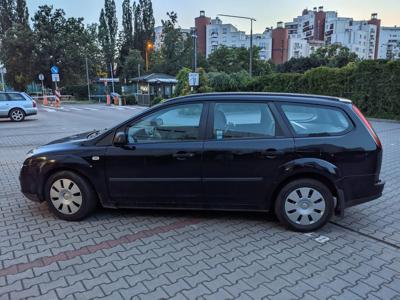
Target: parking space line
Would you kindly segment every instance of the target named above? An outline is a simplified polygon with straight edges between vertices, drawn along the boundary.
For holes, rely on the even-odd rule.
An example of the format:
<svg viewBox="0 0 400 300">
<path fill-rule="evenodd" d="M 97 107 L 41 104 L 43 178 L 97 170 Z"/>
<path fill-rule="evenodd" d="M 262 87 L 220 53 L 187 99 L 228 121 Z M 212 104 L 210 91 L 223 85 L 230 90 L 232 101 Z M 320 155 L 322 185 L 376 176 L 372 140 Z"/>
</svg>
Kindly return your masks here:
<svg viewBox="0 0 400 300">
<path fill-rule="evenodd" d="M 66 261 L 84 255 L 92 254 L 99 251 L 113 248 L 117 246 L 134 242 L 139 239 L 148 238 L 160 234 L 180 229 L 203 222 L 199 219 L 192 218 L 175 222 L 171 224 L 144 230 L 132 234 L 128 234 L 119 238 L 106 241 L 90 246 L 86 246 L 78 249 L 65 251 L 58 254 L 57 255 L 42 257 L 26 263 L 15 264 L 0 270 L 0 276 L 4 276 L 15 275 L 34 268 L 44 267 L 60 261 Z"/>
</svg>

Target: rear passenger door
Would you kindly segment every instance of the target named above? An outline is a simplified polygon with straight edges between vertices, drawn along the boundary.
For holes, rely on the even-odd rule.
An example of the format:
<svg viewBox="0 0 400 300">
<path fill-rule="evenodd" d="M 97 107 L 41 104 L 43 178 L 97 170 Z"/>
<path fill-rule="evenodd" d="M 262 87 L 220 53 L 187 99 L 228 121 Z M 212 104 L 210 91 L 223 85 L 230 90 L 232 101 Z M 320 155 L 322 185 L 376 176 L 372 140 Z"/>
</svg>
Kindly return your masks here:
<svg viewBox="0 0 400 300">
<path fill-rule="evenodd" d="M 287 135 L 287 131 L 282 128 L 280 116 L 272 105 L 266 102 L 236 101 L 229 102 L 221 101 L 212 104 L 209 111 L 208 130 L 208 138 L 204 145 L 203 166 L 203 181 L 207 202 L 204 208 L 225 209 L 265 209 L 268 205 L 266 196 L 279 167 L 291 158 L 294 146 L 293 138 Z"/>
</svg>

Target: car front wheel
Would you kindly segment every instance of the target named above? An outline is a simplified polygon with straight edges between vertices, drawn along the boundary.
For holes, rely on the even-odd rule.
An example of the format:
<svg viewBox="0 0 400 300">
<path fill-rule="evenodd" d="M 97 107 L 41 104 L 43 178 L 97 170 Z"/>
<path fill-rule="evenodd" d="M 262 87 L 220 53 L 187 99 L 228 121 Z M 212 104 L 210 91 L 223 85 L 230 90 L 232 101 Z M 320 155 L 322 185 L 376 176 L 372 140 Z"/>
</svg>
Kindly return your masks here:
<svg viewBox="0 0 400 300">
<path fill-rule="evenodd" d="M 20 122 L 24 120 L 25 118 L 25 113 L 22 109 L 16 108 L 11 110 L 9 115 L 12 121 L 16 122 Z"/>
<path fill-rule="evenodd" d="M 52 212 L 60 218 L 69 221 L 78 221 L 83 219 L 95 210 L 97 203 L 97 198 L 93 189 L 86 179 L 75 173 L 67 171 L 62 171 L 51 176 L 47 182 L 45 189 L 46 189 L 46 199 Z"/>
<path fill-rule="evenodd" d="M 282 224 L 293 230 L 301 232 L 310 232 L 321 228 L 329 221 L 333 213 L 334 205 L 333 197 L 331 192 L 325 185 L 318 181 L 310 179 L 294 180 L 282 188 L 276 200 L 275 209 L 275 213 Z"/>
</svg>

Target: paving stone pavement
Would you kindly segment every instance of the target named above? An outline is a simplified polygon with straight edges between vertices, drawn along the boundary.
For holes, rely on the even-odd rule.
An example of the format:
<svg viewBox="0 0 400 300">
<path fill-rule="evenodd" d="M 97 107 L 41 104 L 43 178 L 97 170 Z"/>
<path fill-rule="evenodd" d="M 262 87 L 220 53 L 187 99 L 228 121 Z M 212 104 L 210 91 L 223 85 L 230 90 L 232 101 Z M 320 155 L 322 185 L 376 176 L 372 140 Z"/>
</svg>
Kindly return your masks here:
<svg viewBox="0 0 400 300">
<path fill-rule="evenodd" d="M 18 174 L 25 153 L 32 148 L 78 130 L 52 130 L 27 127 L 23 130 L 14 124 L 4 131 L 0 128 L 0 299 L 223 299 L 400 299 L 400 181 L 400 123 L 373 122 L 384 144 L 384 159 L 381 176 L 387 183 L 384 195 L 380 200 L 348 209 L 344 218 L 336 218 L 320 231 L 310 234 L 303 234 L 287 231 L 279 225 L 273 216 L 264 214 L 139 211 L 118 211 L 102 209 L 85 221 L 73 223 L 58 220 L 49 211 L 46 205 L 30 202 L 19 193 Z M 79 129 L 85 129 L 85 114 L 94 113 L 89 110 L 83 113 Z M 51 122 L 53 117 L 43 112 L 43 123 Z M 122 120 L 125 116 L 113 116 L 115 121 Z"/>
</svg>

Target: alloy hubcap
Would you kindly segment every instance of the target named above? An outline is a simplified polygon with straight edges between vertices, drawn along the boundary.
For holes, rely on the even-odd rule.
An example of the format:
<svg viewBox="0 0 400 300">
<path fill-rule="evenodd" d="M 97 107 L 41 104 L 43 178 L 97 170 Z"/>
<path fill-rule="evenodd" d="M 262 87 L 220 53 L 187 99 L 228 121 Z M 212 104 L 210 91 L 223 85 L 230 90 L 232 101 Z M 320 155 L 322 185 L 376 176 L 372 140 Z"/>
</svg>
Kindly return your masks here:
<svg viewBox="0 0 400 300">
<path fill-rule="evenodd" d="M 12 116 L 13 120 L 18 121 L 22 120 L 23 116 L 23 113 L 19 110 L 14 111 L 12 112 Z"/>
<path fill-rule="evenodd" d="M 55 208 L 59 211 L 64 214 L 71 215 L 76 213 L 80 208 L 82 204 L 82 195 L 81 191 L 76 183 L 69 179 L 60 179 L 55 181 L 51 187 L 50 193 L 50 197 Z"/>
<path fill-rule="evenodd" d="M 288 196 L 285 201 L 285 211 L 287 216 L 289 220 L 297 224 L 304 225 L 308 225 L 313 224 L 317 222 L 321 219 L 324 214 L 326 208 L 326 204 L 325 200 L 321 194 L 315 189 L 307 187 L 303 187 L 295 190 L 291 192 Z"/>
</svg>

